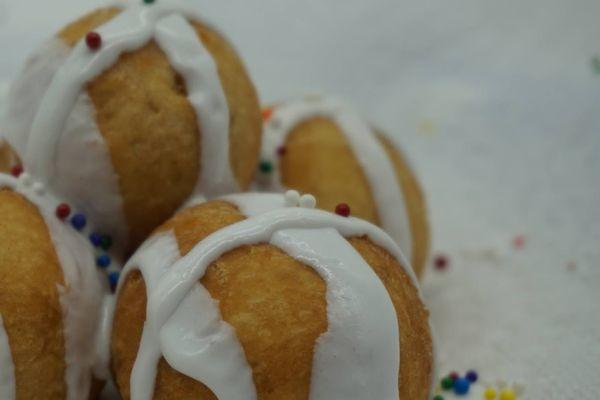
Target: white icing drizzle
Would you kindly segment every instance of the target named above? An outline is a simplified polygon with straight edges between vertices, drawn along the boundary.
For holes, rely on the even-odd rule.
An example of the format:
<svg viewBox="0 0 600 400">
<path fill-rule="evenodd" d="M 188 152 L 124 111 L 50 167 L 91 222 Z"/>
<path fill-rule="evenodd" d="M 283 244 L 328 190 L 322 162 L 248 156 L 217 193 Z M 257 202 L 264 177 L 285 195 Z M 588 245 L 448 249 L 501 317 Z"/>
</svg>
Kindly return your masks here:
<svg viewBox="0 0 600 400">
<path fill-rule="evenodd" d="M 110 364 L 110 341 L 114 311 L 116 300 L 115 296 L 106 294 L 102 300 L 102 304 L 99 315 L 99 319 L 95 342 L 95 362 L 93 368 L 93 373 L 95 377 L 104 381 L 108 381 L 111 379 Z"/>
<path fill-rule="evenodd" d="M 289 229 L 276 232 L 270 242 L 295 259 L 314 268 L 327 285 L 328 329 L 317 341 L 313 362 L 310 396 L 310 400 L 351 399 L 398 399 L 398 371 L 400 360 L 399 334 L 396 312 L 386 289 L 378 277 L 355 249 L 334 229 Z"/>
<path fill-rule="evenodd" d="M 301 123 L 312 118 L 321 117 L 329 119 L 336 124 L 345 135 L 353 152 L 361 166 L 369 183 L 377 208 L 382 227 L 395 239 L 409 260 L 412 256 L 412 238 L 408 210 L 402 189 L 399 185 L 394 167 L 384 148 L 369 125 L 360 118 L 357 113 L 339 101 L 327 98 L 312 98 L 283 103 L 274 107 L 272 116 L 264 126 L 262 155 L 262 160 L 268 160 L 274 165 L 273 171 L 260 182 L 267 189 L 273 191 L 282 191 L 286 190 L 281 180 L 277 150 L 284 145 L 288 134 Z"/>
<path fill-rule="evenodd" d="M 154 235 L 135 255 L 126 266 L 118 291 L 126 280 L 124 275 L 139 268 L 146 283 L 147 297 L 146 320 L 138 353 L 130 380 L 132 400 L 150 400 L 153 395 L 158 361 L 163 356 L 174 369 L 207 385 L 217 397 L 231 400 L 256 399 L 256 391 L 252 379 L 252 372 L 232 328 L 222 320 L 217 303 L 199 282 L 210 264 L 227 252 L 241 246 L 267 242 L 281 249 L 294 258 L 314 268 L 327 284 L 327 296 L 329 328 L 318 340 L 314 358 L 310 400 L 341 399 L 355 400 L 398 398 L 398 375 L 400 359 L 398 323 L 393 305 L 384 285 L 360 255 L 344 238 L 366 236 L 385 249 L 400 262 L 417 290 L 416 279 L 401 251 L 388 235 L 370 223 L 354 218 L 346 218 L 312 208 L 312 202 L 293 195 L 251 193 L 225 196 L 224 200 L 236 206 L 249 218 L 213 233 L 200 242 L 185 256 L 180 259 L 176 240 L 171 232 Z M 306 208 L 292 206 L 305 203 Z M 288 204 L 295 199 L 297 204 Z"/>
<path fill-rule="evenodd" d="M 0 314 L 0 399 L 13 400 L 16 398 L 16 388 L 14 372 L 14 367 L 7 333 L 5 331 L 2 317 Z"/>
<path fill-rule="evenodd" d="M 103 46 L 96 51 L 91 51 L 83 39 L 71 50 L 57 39 L 50 42 L 34 59 L 13 87 L 6 116 L 9 140 L 22 156 L 27 170 L 61 197 L 68 198 L 79 210 L 84 210 L 97 227 L 113 235 L 116 246 L 126 247 L 127 228 L 118 183 L 106 144 L 95 123 L 93 109 L 85 92 L 86 84 L 115 64 L 122 54 L 139 49 L 153 39 L 163 51 L 173 67 L 184 79 L 188 93 L 188 98 L 196 114 L 201 142 L 200 165 L 201 169 L 195 191 L 212 197 L 240 190 L 229 163 L 229 110 L 214 61 L 185 17 L 201 20 L 189 5 L 184 2 L 164 0 L 148 6 L 139 1 L 131 1 L 119 14 L 96 30 L 102 36 Z"/>
<path fill-rule="evenodd" d="M 89 345 L 90 338 L 95 338 L 100 305 L 104 291 L 100 284 L 101 280 L 95 266 L 93 254 L 89 245 L 81 236 L 66 226 L 50 213 L 58 202 L 50 194 L 46 193 L 43 186 L 35 183 L 28 174 L 23 173 L 18 180 L 9 176 L 0 174 L 0 188 L 7 188 L 23 195 L 37 207 L 47 226 L 63 272 L 64 286 L 57 285 L 62 312 L 66 370 L 65 379 L 67 390 L 67 400 L 76 400 L 84 398 L 89 394 L 92 371 L 96 356 L 94 347 Z"/>
<path fill-rule="evenodd" d="M 117 176 L 114 170 L 109 152 L 103 137 L 99 131 L 94 118 L 95 112 L 87 92 L 81 92 L 72 110 L 67 119 L 66 124 L 60 136 L 55 160 L 56 166 L 56 175 L 53 182 L 53 189 L 64 198 L 69 200 L 69 204 L 79 212 L 86 215 L 97 231 L 103 233 L 111 233 L 113 243 L 112 252 L 116 254 L 125 254 L 128 232 Z"/>
</svg>

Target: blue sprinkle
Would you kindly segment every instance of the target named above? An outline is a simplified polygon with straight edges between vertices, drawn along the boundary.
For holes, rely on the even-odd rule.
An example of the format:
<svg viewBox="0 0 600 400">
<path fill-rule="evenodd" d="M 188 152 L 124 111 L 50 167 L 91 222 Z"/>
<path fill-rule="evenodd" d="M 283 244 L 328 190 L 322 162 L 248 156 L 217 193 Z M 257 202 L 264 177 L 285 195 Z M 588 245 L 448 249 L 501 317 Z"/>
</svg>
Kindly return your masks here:
<svg viewBox="0 0 600 400">
<path fill-rule="evenodd" d="M 466 395 L 469 391 L 470 387 L 470 383 L 468 379 L 464 378 L 460 378 L 454 381 L 454 390 L 455 394 L 460 395 Z"/>
<path fill-rule="evenodd" d="M 475 383 L 478 379 L 478 375 L 476 371 L 472 370 L 471 370 L 467 372 L 466 377 L 471 383 Z"/>
<path fill-rule="evenodd" d="M 71 219 L 71 223 L 74 228 L 78 230 L 82 230 L 86 225 L 87 221 L 86 222 L 86 217 L 82 214 L 75 214 Z"/>
<path fill-rule="evenodd" d="M 90 234 L 89 238 L 91 243 L 95 246 L 93 247 L 99 247 L 101 243 L 102 237 L 103 236 L 98 233 L 94 232 L 95 233 Z"/>
<path fill-rule="evenodd" d="M 119 272 L 112 272 L 108 274 L 108 279 L 112 289 L 114 290 L 116 287 L 119 280 L 119 276 L 120 276 Z"/>
<path fill-rule="evenodd" d="M 111 260 L 109 256 L 105 254 L 101 254 L 97 259 L 96 262 L 99 267 L 104 268 L 108 267 L 111 263 Z"/>
</svg>

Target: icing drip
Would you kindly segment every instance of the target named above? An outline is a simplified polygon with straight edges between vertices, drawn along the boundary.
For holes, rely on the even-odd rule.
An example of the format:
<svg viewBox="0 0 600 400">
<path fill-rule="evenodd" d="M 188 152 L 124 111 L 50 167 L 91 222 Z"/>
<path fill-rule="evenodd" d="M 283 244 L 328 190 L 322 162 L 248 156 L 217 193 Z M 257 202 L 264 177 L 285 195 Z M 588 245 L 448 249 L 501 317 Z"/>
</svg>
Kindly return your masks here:
<svg viewBox="0 0 600 400">
<path fill-rule="evenodd" d="M 108 382 L 111 378 L 110 365 L 110 339 L 112 328 L 112 322 L 114 313 L 115 301 L 116 300 L 114 295 L 105 295 L 103 299 L 101 308 L 95 343 L 95 362 L 93 368 L 93 372 L 95 377 Z"/>
<path fill-rule="evenodd" d="M 131 377 L 131 398 L 135 400 L 152 399 L 158 361 L 163 356 L 174 369 L 205 384 L 220 398 L 231 400 L 256 399 L 256 392 L 252 379 L 252 373 L 233 329 L 221 319 L 217 303 L 199 282 L 211 263 L 227 252 L 241 246 L 267 242 L 280 248 L 294 258 L 314 268 L 327 283 L 329 329 L 318 340 L 314 360 L 310 400 L 335 399 L 398 398 L 397 380 L 400 358 L 398 323 L 393 305 L 382 282 L 344 237 L 368 236 L 373 242 L 385 248 L 403 265 L 414 286 L 419 290 L 412 270 L 394 241 L 380 229 L 369 223 L 355 218 L 346 218 L 312 208 L 284 207 L 288 199 L 282 195 L 245 194 L 227 196 L 223 199 L 238 206 L 249 218 L 219 230 L 198 243 L 187 255 L 179 259 L 176 240 L 171 233 L 154 236 L 136 254 L 126 267 L 124 274 L 135 269 L 140 269 L 146 283 L 148 303 L 142 339 Z"/>
<path fill-rule="evenodd" d="M 310 395 L 310 400 L 351 399 L 398 399 L 398 372 L 400 356 L 398 324 L 395 310 L 387 291 L 378 277 L 355 249 L 335 229 L 289 229 L 279 231 L 272 236 L 271 243 L 297 260 L 314 268 L 327 285 L 328 329 L 317 341 L 313 362 Z"/>
<path fill-rule="evenodd" d="M 95 349 L 89 345 L 89 339 L 95 337 L 98 314 L 98 306 L 102 299 L 103 292 L 91 249 L 85 240 L 50 214 L 48 210 L 53 210 L 53 205 L 57 203 L 50 195 L 31 182 L 28 174 L 24 173 L 19 180 L 0 174 L 0 188 L 8 188 L 24 196 L 37 207 L 47 226 L 63 272 L 64 286 L 58 284 L 59 301 L 62 309 L 66 363 L 65 380 L 67 388 L 67 400 L 75 400 L 85 398 L 89 393 L 91 382 L 91 373 L 95 360 Z"/>
<path fill-rule="evenodd" d="M 146 320 L 139 349 L 130 380 L 131 396 L 132 400 L 152 399 L 159 359 L 163 356 L 173 368 L 207 385 L 218 398 L 251 400 L 256 398 L 250 369 L 245 360 L 243 351 L 232 328 L 221 320 L 218 306 L 205 289 L 197 283 L 192 286 L 172 315 L 166 320 L 158 320 L 159 313 L 158 304 L 154 299 L 159 285 L 168 268 L 180 257 L 177 242 L 171 232 L 153 237 L 134 255 L 125 268 L 124 275 L 133 269 L 139 269 L 145 281 L 148 295 Z"/>
<path fill-rule="evenodd" d="M 114 242 L 113 253 L 124 254 L 127 241 L 127 228 L 118 182 L 118 177 L 114 170 L 108 149 L 103 137 L 99 131 L 94 118 L 94 110 L 89 97 L 86 92 L 82 92 L 79 96 L 72 111 L 68 117 L 63 131 L 60 137 L 56 157 L 56 175 L 53 188 L 74 207 L 90 218 L 98 232 L 110 232 Z"/>
<path fill-rule="evenodd" d="M 4 326 L 2 317 L 0 314 L 0 398 L 7 400 L 14 400 L 16 397 L 16 389 L 14 373 L 14 367 L 8 339 Z"/>
<path fill-rule="evenodd" d="M 353 110 L 339 102 L 331 99 L 311 99 L 281 104 L 274 108 L 272 115 L 264 127 L 262 155 L 262 160 L 268 160 L 274 167 L 266 183 L 267 189 L 277 191 L 284 191 L 278 166 L 279 162 L 277 150 L 284 145 L 288 134 L 302 122 L 315 117 L 323 117 L 332 120 L 346 136 L 354 154 L 361 166 L 367 179 L 377 206 L 379 216 L 382 226 L 397 242 L 409 260 L 412 256 L 412 238 L 405 198 L 399 185 L 394 167 L 385 150 L 370 126 L 357 116 Z"/>
<path fill-rule="evenodd" d="M 229 111 L 226 98 L 222 88 L 215 64 L 209 52 L 204 48 L 195 31 L 183 17 L 173 15 L 160 20 L 156 26 L 156 40 L 159 46 L 166 54 L 175 70 L 184 77 L 189 95 L 189 100 L 195 110 L 202 134 L 201 174 L 196 192 L 202 191 L 208 196 L 220 195 L 238 190 L 237 184 L 230 167 L 229 158 Z"/>
<path fill-rule="evenodd" d="M 200 20 L 189 5 L 176 1 L 162 1 L 151 6 L 136 1 L 128 3 L 121 13 L 96 30 L 101 35 L 103 44 L 101 48 L 91 52 L 82 39 L 72 50 L 55 38 L 37 54 L 13 87 L 8 110 L 5 116 L 8 139 L 22 156 L 28 172 L 85 212 L 103 231 L 111 233 L 117 246 L 126 247 L 127 228 L 118 183 L 106 144 L 95 123 L 93 109 L 85 91 L 86 84 L 116 63 L 121 54 L 139 49 L 154 39 L 174 68 L 185 81 L 189 100 L 196 114 L 201 142 L 201 169 L 195 191 L 212 197 L 240 190 L 229 164 L 229 110 L 214 61 L 184 16 Z"/>
</svg>

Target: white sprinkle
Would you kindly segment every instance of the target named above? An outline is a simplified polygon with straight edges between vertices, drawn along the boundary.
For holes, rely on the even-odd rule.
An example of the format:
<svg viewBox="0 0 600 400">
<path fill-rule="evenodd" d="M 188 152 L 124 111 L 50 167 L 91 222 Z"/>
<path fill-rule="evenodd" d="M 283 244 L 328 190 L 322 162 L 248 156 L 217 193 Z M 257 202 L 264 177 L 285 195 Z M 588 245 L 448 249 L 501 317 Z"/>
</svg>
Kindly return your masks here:
<svg viewBox="0 0 600 400">
<path fill-rule="evenodd" d="M 41 196 L 42 195 L 45 193 L 45 186 L 40 182 L 36 182 L 34 183 L 32 188 L 33 190 L 36 194 Z"/>
<path fill-rule="evenodd" d="M 309 194 L 305 194 L 300 198 L 299 203 L 300 207 L 305 208 L 311 209 L 315 208 L 316 204 L 316 199 L 313 195 Z"/>
<path fill-rule="evenodd" d="M 294 190 L 288 190 L 285 194 L 285 205 L 289 207 L 294 207 L 298 206 L 300 199 L 300 195 L 298 191 Z"/>
<path fill-rule="evenodd" d="M 22 185 L 26 187 L 30 187 L 33 182 L 31 175 L 30 175 L 27 173 L 23 172 L 20 176 L 19 179 Z"/>
</svg>

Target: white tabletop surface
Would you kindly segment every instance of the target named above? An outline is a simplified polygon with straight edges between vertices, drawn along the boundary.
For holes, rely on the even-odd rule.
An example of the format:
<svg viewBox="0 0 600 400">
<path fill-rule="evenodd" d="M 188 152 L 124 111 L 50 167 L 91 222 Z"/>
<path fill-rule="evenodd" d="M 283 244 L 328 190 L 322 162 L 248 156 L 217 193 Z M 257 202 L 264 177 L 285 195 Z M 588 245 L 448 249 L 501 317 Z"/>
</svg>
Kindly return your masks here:
<svg viewBox="0 0 600 400">
<path fill-rule="evenodd" d="M 423 182 L 428 198 L 433 230 L 433 254 L 445 253 L 451 264 L 445 272 L 429 271 L 423 288 L 439 337 L 441 373 L 476 368 L 483 381 L 496 385 L 500 381 L 523 384 L 526 392 L 518 399 L 595 400 L 600 391 L 600 2 L 596 0 L 413 1 L 384 0 L 230 1 L 197 1 L 199 9 L 231 38 L 243 56 L 265 103 L 314 91 L 336 93 L 363 110 L 365 115 L 388 131 L 405 148 Z M 18 71 L 27 54 L 70 19 L 102 2 L 73 0 L 0 0 L 0 91 Z M 474 386 L 470 398 L 481 399 L 482 385 Z M 513 247 L 513 239 L 522 234 L 524 247 Z"/>
</svg>

